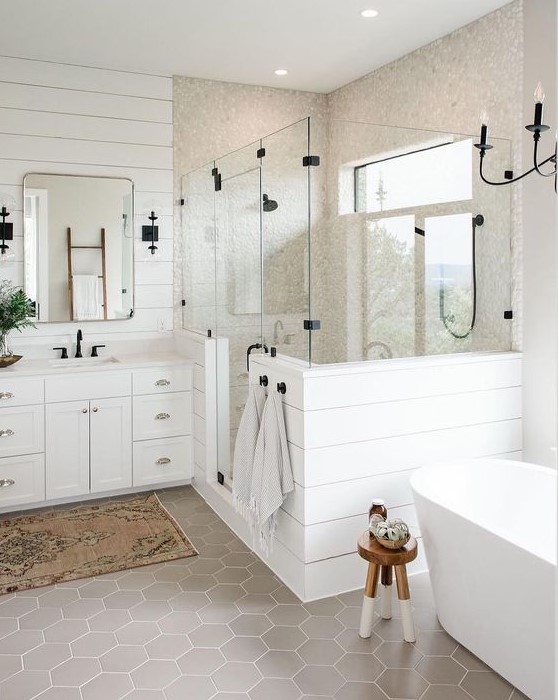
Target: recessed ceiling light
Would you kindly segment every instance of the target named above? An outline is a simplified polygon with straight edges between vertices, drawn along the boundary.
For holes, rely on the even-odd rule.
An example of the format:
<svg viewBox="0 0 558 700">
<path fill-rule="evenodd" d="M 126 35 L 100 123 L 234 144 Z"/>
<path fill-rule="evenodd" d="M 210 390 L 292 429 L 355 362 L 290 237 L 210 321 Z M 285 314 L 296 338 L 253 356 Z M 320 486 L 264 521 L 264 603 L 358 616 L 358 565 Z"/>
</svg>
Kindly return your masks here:
<svg viewBox="0 0 558 700">
<path fill-rule="evenodd" d="M 361 16 L 365 18 L 372 18 L 378 16 L 379 12 L 377 10 L 371 9 L 366 9 L 362 11 L 361 12 Z"/>
<path fill-rule="evenodd" d="M 277 76 L 284 76 L 288 74 L 288 71 L 285 69 L 278 69 L 274 71 Z"/>
</svg>

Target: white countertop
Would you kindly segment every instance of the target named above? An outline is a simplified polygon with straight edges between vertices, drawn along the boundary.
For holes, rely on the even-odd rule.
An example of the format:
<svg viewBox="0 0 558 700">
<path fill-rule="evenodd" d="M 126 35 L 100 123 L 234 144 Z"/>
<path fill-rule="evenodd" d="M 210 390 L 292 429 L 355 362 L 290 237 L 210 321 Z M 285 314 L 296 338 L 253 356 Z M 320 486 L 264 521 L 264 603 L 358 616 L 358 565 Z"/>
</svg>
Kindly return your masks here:
<svg viewBox="0 0 558 700">
<path fill-rule="evenodd" d="M 15 379 L 19 377 L 38 375 L 56 376 L 71 373 L 102 372 L 129 370 L 143 368 L 165 367 L 179 365 L 192 367 L 194 363 L 185 357 L 176 353 L 138 353 L 134 354 L 107 355 L 96 358 L 85 357 L 78 360 L 71 358 L 64 360 L 51 358 L 33 359 L 24 358 L 12 366 L 0 369 L 0 379 Z"/>
</svg>

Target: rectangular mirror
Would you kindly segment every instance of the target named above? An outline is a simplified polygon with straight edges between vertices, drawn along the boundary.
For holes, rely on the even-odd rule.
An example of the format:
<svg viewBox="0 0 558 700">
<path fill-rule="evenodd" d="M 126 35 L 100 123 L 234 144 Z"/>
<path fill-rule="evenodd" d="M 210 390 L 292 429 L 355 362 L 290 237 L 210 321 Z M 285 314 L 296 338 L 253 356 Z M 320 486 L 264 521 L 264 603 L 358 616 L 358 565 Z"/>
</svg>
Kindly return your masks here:
<svg viewBox="0 0 558 700">
<path fill-rule="evenodd" d="M 27 295 L 36 304 L 37 322 L 64 322 L 126 319 L 133 315 L 134 262 L 133 214 L 133 181 L 121 178 L 56 175 L 32 173 L 24 177 L 24 288 Z"/>
</svg>

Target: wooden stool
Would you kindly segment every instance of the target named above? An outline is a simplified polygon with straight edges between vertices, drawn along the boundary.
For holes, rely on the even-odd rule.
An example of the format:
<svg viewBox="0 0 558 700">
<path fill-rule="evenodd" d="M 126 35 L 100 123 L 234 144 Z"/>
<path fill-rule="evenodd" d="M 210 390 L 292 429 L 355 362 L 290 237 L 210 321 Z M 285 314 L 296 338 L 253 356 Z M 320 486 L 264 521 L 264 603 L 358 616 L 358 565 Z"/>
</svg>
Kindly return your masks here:
<svg viewBox="0 0 558 700">
<path fill-rule="evenodd" d="M 360 537 L 358 543 L 358 552 L 361 557 L 369 562 L 362 609 L 360 629 L 360 637 L 369 638 L 372 632 L 375 602 L 378 591 L 378 582 L 381 574 L 382 593 L 381 598 L 381 614 L 383 619 L 391 619 L 391 597 L 392 571 L 395 570 L 398 597 L 400 602 L 404 639 L 409 642 L 415 642 L 414 626 L 412 616 L 410 595 L 406 569 L 406 564 L 414 560 L 418 556 L 417 543 L 414 537 L 410 538 L 408 542 L 403 548 L 394 550 L 385 548 L 372 537 L 367 529 Z"/>
</svg>

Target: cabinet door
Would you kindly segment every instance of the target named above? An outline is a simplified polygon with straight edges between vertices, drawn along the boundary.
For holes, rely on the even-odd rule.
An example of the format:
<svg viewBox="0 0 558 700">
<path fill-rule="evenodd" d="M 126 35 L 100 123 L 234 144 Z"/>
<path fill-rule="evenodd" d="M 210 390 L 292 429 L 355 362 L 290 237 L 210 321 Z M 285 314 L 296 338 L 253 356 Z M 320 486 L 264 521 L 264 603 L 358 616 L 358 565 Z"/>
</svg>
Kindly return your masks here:
<svg viewBox="0 0 558 700">
<path fill-rule="evenodd" d="M 132 424 L 131 401 L 130 397 L 117 398 L 93 400 L 90 403 L 90 456 L 91 492 L 94 493 L 132 487 Z"/>
<path fill-rule="evenodd" d="M 82 495 L 89 493 L 89 403 L 82 401 L 46 404 L 46 499 L 56 499 Z"/>
</svg>

